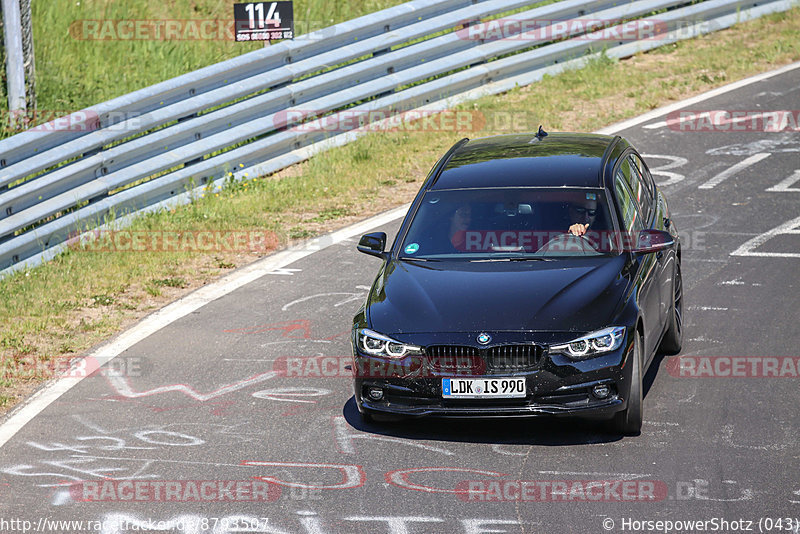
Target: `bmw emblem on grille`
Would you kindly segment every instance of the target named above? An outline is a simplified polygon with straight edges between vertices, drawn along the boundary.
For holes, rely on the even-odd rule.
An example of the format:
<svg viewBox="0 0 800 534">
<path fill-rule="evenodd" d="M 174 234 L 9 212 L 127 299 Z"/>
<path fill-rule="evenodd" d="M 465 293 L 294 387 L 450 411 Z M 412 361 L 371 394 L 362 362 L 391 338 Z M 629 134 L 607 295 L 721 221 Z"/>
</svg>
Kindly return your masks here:
<svg viewBox="0 0 800 534">
<path fill-rule="evenodd" d="M 484 345 L 488 344 L 491 340 L 491 336 L 489 334 L 485 333 L 480 333 L 477 337 L 477 341 L 479 344 Z"/>
</svg>

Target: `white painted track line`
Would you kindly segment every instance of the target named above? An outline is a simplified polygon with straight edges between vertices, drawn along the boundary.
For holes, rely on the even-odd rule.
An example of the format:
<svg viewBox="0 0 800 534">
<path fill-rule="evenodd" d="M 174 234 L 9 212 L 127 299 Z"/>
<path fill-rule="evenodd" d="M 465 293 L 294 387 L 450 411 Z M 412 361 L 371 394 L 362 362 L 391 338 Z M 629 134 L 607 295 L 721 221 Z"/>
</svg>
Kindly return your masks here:
<svg viewBox="0 0 800 534">
<path fill-rule="evenodd" d="M 698 187 L 700 189 L 711 189 L 728 178 L 761 161 L 769 157 L 770 153 L 757 153 L 741 161 L 726 169 Z"/>
<path fill-rule="evenodd" d="M 756 252 L 755 249 L 762 245 L 772 238 L 781 235 L 789 234 L 790 235 L 796 235 L 800 234 L 800 217 L 799 217 L 786 222 L 775 228 L 757 236 L 744 243 L 737 249 L 729 254 L 733 256 L 768 257 L 800 258 L 800 253 L 796 252 Z"/>
<path fill-rule="evenodd" d="M 765 190 L 765 191 L 770 192 L 800 192 L 800 187 L 791 187 L 796 183 L 800 181 L 800 169 L 793 171 L 793 174 L 788 177 L 777 184 Z"/>
</svg>

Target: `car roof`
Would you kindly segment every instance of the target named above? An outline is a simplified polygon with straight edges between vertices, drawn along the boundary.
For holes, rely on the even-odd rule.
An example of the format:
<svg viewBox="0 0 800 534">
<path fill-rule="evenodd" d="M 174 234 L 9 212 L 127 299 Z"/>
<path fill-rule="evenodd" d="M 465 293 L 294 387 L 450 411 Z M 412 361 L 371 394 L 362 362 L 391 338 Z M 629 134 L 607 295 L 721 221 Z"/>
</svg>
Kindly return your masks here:
<svg viewBox="0 0 800 534">
<path fill-rule="evenodd" d="M 522 187 L 526 186 L 553 187 L 604 187 L 603 170 L 608 162 L 607 152 L 620 137 L 596 134 L 574 133 L 551 133 L 541 137 L 534 133 L 500 135 L 473 139 L 456 145 L 444 167 L 428 188 L 434 190 L 493 187 Z"/>
</svg>

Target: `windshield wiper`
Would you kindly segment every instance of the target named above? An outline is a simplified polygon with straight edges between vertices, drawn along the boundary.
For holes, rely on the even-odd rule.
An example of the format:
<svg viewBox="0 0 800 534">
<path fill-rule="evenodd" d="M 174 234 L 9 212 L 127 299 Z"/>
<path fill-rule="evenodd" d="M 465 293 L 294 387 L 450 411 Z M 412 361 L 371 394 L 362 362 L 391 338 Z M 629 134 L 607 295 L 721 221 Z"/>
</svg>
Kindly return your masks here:
<svg viewBox="0 0 800 534">
<path fill-rule="evenodd" d="M 532 257 L 509 257 L 505 258 L 492 258 L 484 259 L 468 260 L 471 262 L 503 262 L 507 261 L 510 262 L 533 261 L 554 261 L 554 258 Z"/>
<path fill-rule="evenodd" d="M 423 258 L 419 257 L 401 257 L 398 259 L 406 261 L 425 262 L 438 262 L 442 260 L 437 259 Z"/>
</svg>

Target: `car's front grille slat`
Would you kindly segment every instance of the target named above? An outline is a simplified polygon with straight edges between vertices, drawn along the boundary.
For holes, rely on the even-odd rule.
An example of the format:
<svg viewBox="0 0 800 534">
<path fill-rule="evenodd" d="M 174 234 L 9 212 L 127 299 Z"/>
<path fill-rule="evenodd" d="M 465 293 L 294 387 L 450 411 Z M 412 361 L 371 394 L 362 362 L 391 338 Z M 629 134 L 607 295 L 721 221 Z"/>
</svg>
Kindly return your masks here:
<svg viewBox="0 0 800 534">
<path fill-rule="evenodd" d="M 439 371 L 462 372 L 471 372 L 475 374 L 489 374 L 501 372 L 513 372 L 533 370 L 540 365 L 543 353 L 542 347 L 534 344 L 517 345 L 503 345 L 487 348 L 479 348 L 467 346 L 445 345 L 435 345 L 426 347 L 426 355 L 433 368 Z"/>
</svg>

